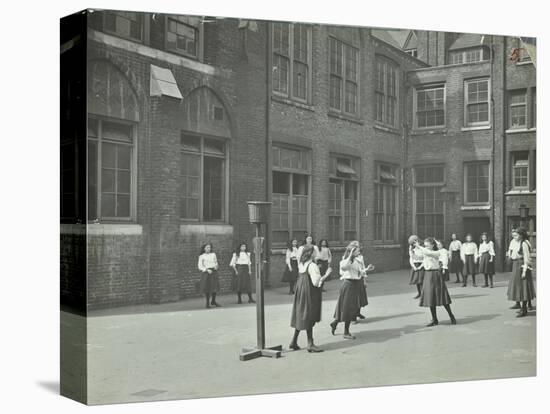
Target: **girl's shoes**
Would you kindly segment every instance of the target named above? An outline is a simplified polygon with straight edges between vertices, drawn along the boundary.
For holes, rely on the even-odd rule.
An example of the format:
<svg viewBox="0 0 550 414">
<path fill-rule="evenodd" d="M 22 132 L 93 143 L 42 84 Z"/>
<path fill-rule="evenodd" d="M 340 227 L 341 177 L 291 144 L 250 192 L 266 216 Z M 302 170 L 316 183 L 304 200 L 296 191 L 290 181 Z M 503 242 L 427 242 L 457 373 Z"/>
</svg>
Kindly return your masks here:
<svg viewBox="0 0 550 414">
<path fill-rule="evenodd" d="M 527 316 L 527 311 L 523 309 L 521 310 L 517 313 L 516 317 L 518 317 L 518 318 Z"/>
<path fill-rule="evenodd" d="M 211 304 L 211 306 L 217 307 L 221 307 L 222 306 L 215 301 L 212 301 Z"/>
<path fill-rule="evenodd" d="M 365 319 L 366 317 L 360 313 L 358 315 L 359 320 L 360 319 Z"/>
<path fill-rule="evenodd" d="M 296 351 L 301 349 L 298 345 L 297 343 L 292 343 L 289 345 L 289 349 L 294 350 Z"/>
<path fill-rule="evenodd" d="M 453 314 L 452 316 L 451 314 L 450 318 L 451 322 L 452 325 L 456 325 L 457 323 L 456 319 Z"/>
<path fill-rule="evenodd" d="M 351 340 L 356 339 L 356 337 L 350 333 L 345 333 L 343 336 L 344 339 L 348 339 Z"/>
<path fill-rule="evenodd" d="M 436 320 L 432 320 L 428 325 L 425 326 L 430 327 L 437 326 L 438 324 L 438 320 L 434 319 Z"/>
<path fill-rule="evenodd" d="M 335 333 L 337 326 L 338 322 L 336 321 L 334 321 L 330 323 L 331 329 L 332 336 L 333 335 L 335 335 Z"/>
<path fill-rule="evenodd" d="M 419 299 L 421 295 L 419 294 L 418 294 L 412 299 Z"/>
<path fill-rule="evenodd" d="M 316 345 L 309 345 L 307 349 L 308 353 L 316 353 L 323 352 L 323 349 L 318 348 Z"/>
</svg>

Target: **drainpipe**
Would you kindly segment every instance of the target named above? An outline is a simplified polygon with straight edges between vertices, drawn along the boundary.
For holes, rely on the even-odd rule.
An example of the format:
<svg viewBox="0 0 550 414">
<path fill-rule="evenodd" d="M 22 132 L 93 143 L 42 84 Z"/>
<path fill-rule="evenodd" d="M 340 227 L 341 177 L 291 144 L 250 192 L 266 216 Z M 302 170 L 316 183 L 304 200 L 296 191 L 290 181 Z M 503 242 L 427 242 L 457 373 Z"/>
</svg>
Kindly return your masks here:
<svg viewBox="0 0 550 414">
<path fill-rule="evenodd" d="M 495 36 L 491 35 L 490 58 L 490 73 L 491 95 L 491 112 L 492 134 L 492 146 L 491 150 L 492 170 L 491 178 L 492 182 L 491 190 L 492 210 L 492 217 L 493 235 L 496 224 L 496 215 L 494 206 L 495 204 L 495 155 L 496 131 L 495 114 L 495 102 L 494 95 L 493 91 L 495 90 L 494 85 L 494 64 L 495 60 L 494 57 L 495 53 L 494 48 L 494 37 Z"/>
<path fill-rule="evenodd" d="M 270 131 L 270 110 L 272 83 L 272 60 L 271 27 L 270 23 L 266 21 L 266 105 L 265 109 L 266 129 L 266 201 L 272 202 L 272 145 Z M 271 240 L 271 219 L 265 225 L 265 273 L 266 287 L 270 287 L 270 272 Z"/>
<path fill-rule="evenodd" d="M 507 74 L 506 70 L 507 56 L 507 37 L 502 37 L 503 50 L 502 53 L 502 100 L 503 115 L 502 117 L 503 121 L 502 130 L 502 178 L 503 182 L 502 191 L 501 214 L 502 225 L 503 229 L 501 233 L 501 249 L 500 247 L 501 256 L 500 263 L 502 266 L 506 247 L 507 249 L 506 230 L 506 199 L 505 195 L 508 181 L 507 171 L 506 166 L 507 162 L 506 149 L 507 139 L 505 131 L 506 131 L 508 123 L 508 112 L 506 106 L 506 84 Z"/>
</svg>

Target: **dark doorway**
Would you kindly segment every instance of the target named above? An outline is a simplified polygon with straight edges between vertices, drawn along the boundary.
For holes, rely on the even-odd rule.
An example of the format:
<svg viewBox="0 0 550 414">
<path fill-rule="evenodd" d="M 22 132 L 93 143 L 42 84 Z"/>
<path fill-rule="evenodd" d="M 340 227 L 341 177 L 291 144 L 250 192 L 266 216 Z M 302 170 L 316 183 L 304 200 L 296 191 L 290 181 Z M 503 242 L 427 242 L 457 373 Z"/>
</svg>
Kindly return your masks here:
<svg viewBox="0 0 550 414">
<path fill-rule="evenodd" d="M 492 237 L 491 231 L 490 221 L 488 217 L 469 217 L 463 219 L 463 233 L 462 238 L 464 238 L 466 234 L 471 233 L 474 242 L 478 243 L 480 236 L 483 232 L 487 232 Z"/>
</svg>

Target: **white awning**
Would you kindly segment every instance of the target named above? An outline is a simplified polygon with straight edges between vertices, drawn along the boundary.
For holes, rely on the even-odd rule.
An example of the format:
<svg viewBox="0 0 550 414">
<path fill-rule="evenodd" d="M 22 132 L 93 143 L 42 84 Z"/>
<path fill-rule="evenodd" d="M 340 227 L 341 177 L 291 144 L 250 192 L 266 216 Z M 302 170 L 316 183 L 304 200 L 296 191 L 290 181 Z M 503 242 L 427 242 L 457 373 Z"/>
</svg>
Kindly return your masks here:
<svg viewBox="0 0 550 414">
<path fill-rule="evenodd" d="M 151 64 L 150 93 L 151 96 L 167 96 L 178 99 L 184 99 L 177 85 L 177 83 L 171 70 L 166 68 L 162 68 Z"/>
<path fill-rule="evenodd" d="M 348 165 L 341 163 L 337 163 L 337 171 L 344 174 L 356 175 L 357 174 L 355 170 Z"/>
</svg>

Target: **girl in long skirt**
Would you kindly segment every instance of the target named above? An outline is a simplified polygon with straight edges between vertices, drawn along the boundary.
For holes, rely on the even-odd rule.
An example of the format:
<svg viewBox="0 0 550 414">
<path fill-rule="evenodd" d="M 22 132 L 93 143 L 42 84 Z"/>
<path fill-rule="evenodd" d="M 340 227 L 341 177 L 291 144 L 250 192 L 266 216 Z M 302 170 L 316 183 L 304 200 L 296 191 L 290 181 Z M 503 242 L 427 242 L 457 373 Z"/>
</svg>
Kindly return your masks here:
<svg viewBox="0 0 550 414">
<path fill-rule="evenodd" d="M 361 264 L 362 268 L 361 274 L 362 278 L 362 282 L 359 287 L 358 300 L 359 298 L 359 307 L 357 315 L 357 318 L 362 319 L 366 318 L 361 312 L 361 308 L 362 308 L 368 305 L 368 298 L 366 280 L 367 276 L 367 272 L 373 270 L 374 266 L 370 263 L 366 268 L 364 262 L 364 256 L 361 254 L 354 259 Z M 356 321 L 353 323 L 357 323 L 357 319 Z"/>
<path fill-rule="evenodd" d="M 317 259 L 317 263 L 320 269 L 321 275 L 325 274 L 330 266 L 332 261 L 332 254 L 328 244 L 328 240 L 322 239 L 319 243 L 319 253 Z M 326 291 L 323 285 L 322 290 Z"/>
<path fill-rule="evenodd" d="M 509 270 L 506 271 L 511 272 L 512 272 L 513 268 L 513 260 L 511 259 L 511 255 L 514 250 L 514 248 L 516 252 L 519 248 L 519 241 L 514 238 L 512 238 L 509 244 L 509 246 L 506 255 L 507 259 L 509 259 L 510 263 Z M 516 303 L 509 309 L 517 310 L 521 309 L 521 305 L 519 301 L 514 302 Z M 532 304 L 530 299 L 528 302 L 528 308 L 529 310 L 533 310 Z M 512 229 L 512 234 L 516 232 L 516 229 Z"/>
<path fill-rule="evenodd" d="M 455 283 L 459 283 L 461 282 L 460 278 L 464 276 L 462 276 L 463 265 L 461 257 L 461 251 L 462 243 L 457 237 L 456 233 L 451 234 L 451 241 L 449 245 L 450 262 L 449 271 L 450 274 L 455 274 L 456 278 Z"/>
<path fill-rule="evenodd" d="M 314 344 L 313 333 L 313 328 L 315 324 L 321 320 L 321 314 L 322 292 L 320 286 L 328 275 L 321 276 L 317 264 L 313 262 L 312 257 L 314 250 L 312 246 L 305 246 L 302 252 L 299 265 L 299 276 L 296 285 L 290 325 L 295 329 L 289 348 L 293 350 L 299 350 L 298 341 L 299 334 L 301 330 L 306 330 L 307 334 L 308 344 L 307 348 L 308 352 L 322 352 L 323 350 L 319 348 Z"/>
<path fill-rule="evenodd" d="M 255 302 L 252 296 L 251 275 L 251 256 L 246 243 L 241 243 L 233 255 L 229 266 L 232 267 L 235 273 L 235 291 L 237 292 L 238 300 L 238 304 L 242 303 L 241 295 L 245 292 L 248 296 L 248 303 L 255 303 Z"/>
<path fill-rule="evenodd" d="M 493 288 L 493 277 L 495 273 L 495 255 L 494 244 L 492 240 L 490 240 L 488 235 L 485 231 L 480 238 L 479 251 L 478 249 L 479 257 L 479 273 L 483 274 L 485 279 L 485 283 L 482 287 L 488 287 Z"/>
<path fill-rule="evenodd" d="M 359 241 L 352 241 L 347 247 L 340 264 L 340 273 L 342 282 L 334 314 L 334 319 L 331 323 L 331 333 L 334 335 L 339 322 L 344 322 L 344 339 L 356 339 L 349 331 L 351 322 L 355 321 L 358 315 L 359 293 L 363 283 L 363 276 L 365 272 L 364 264 L 356 258 L 361 254 Z"/>
<path fill-rule="evenodd" d="M 510 254 L 513 263 L 512 272 L 507 294 L 508 300 L 516 302 L 521 302 L 521 307 L 516 317 L 523 317 L 527 315 L 527 310 L 528 302 L 536 297 L 532 275 L 531 260 L 530 256 L 531 252 L 531 247 L 526 230 L 523 228 L 517 228 L 512 234 L 517 243 L 512 246 L 512 250 Z"/>
<path fill-rule="evenodd" d="M 463 263 L 463 287 L 467 287 L 467 280 L 469 275 L 473 276 L 472 277 L 472 286 L 477 287 L 475 278 L 476 274 L 476 266 L 478 259 L 478 250 L 477 245 L 473 242 L 471 234 L 467 234 L 461 248 L 461 259 Z"/>
<path fill-rule="evenodd" d="M 213 251 L 213 247 L 211 243 L 207 243 L 201 247 L 201 253 L 198 259 L 198 268 L 201 273 L 200 288 L 206 299 L 206 308 L 210 308 L 212 306 L 218 307 L 222 306 L 216 302 L 216 295 L 219 290 L 219 281 L 217 272 L 218 268 L 218 263 L 216 254 Z"/>
<path fill-rule="evenodd" d="M 415 243 L 419 240 L 417 235 L 413 235 L 409 237 L 409 261 L 411 268 L 411 274 L 409 284 L 411 285 L 415 285 L 417 289 L 417 294 L 414 299 L 420 298 L 424 275 L 423 260 L 423 255 L 421 250 L 415 247 Z"/>
<path fill-rule="evenodd" d="M 289 283 L 289 295 L 294 295 L 294 287 L 298 278 L 298 243 L 297 239 L 291 239 L 287 244 L 286 254 L 285 259 L 285 272 L 284 270 L 282 281 Z"/>
<path fill-rule="evenodd" d="M 440 260 L 439 258 L 440 265 L 440 269 L 442 277 L 445 282 L 448 282 L 450 278 L 449 275 L 448 265 L 449 263 L 449 252 L 445 249 L 443 244 L 440 240 L 436 240 L 436 244 L 438 249 L 440 253 Z"/>
<path fill-rule="evenodd" d="M 436 241 L 432 238 L 428 238 L 424 240 L 424 246 L 421 246 L 419 241 L 416 242 L 416 247 L 420 248 L 424 254 L 424 259 L 423 261 L 425 272 L 420 301 L 419 305 L 423 307 L 429 307 L 431 312 L 432 320 L 427 326 L 429 327 L 438 325 L 438 321 L 436 309 L 437 306 L 444 306 L 450 318 L 452 325 L 456 324 L 456 319 L 452 312 L 450 305 L 452 301 L 443 278 L 440 271 L 440 252 L 437 248 Z"/>
</svg>

